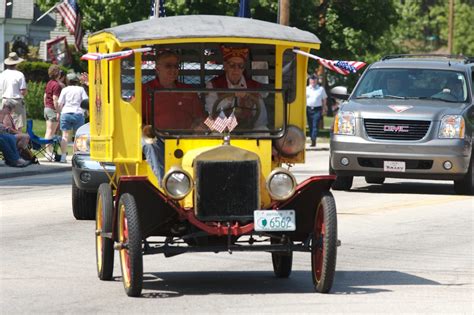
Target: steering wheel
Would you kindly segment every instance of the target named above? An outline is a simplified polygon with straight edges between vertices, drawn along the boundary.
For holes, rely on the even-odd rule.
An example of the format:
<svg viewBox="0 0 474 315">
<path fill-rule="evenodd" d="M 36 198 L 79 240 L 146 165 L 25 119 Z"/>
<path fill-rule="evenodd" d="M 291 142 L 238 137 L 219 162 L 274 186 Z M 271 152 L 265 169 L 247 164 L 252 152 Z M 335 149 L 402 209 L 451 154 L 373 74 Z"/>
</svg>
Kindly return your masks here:
<svg viewBox="0 0 474 315">
<path fill-rule="evenodd" d="M 235 93 L 224 93 L 218 94 L 218 98 L 214 103 L 212 109 L 211 117 L 217 117 L 222 110 L 228 118 L 235 108 L 234 115 L 236 116 L 238 123 L 237 129 L 246 129 L 253 128 L 259 116 L 260 116 L 261 106 L 259 95 L 254 93 L 253 94 L 242 92 L 245 93 L 245 97 L 237 97 Z"/>
</svg>

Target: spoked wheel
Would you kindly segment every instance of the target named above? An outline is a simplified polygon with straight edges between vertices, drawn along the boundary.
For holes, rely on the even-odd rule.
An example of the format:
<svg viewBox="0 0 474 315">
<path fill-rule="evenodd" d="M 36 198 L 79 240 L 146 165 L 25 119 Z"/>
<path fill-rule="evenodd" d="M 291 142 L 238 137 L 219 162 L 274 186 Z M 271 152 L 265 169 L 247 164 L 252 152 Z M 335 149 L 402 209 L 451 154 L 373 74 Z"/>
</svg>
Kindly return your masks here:
<svg viewBox="0 0 474 315">
<path fill-rule="evenodd" d="M 288 278 L 291 273 L 292 269 L 292 266 L 293 252 L 280 252 L 282 253 L 276 252 L 272 252 L 272 259 L 273 269 L 276 277 L 281 278 Z M 272 238 L 271 240 L 271 244 L 277 244 L 281 243 L 280 241 Z M 292 241 L 287 241 L 290 242 Z"/>
<path fill-rule="evenodd" d="M 334 198 L 330 192 L 324 192 L 321 200 L 316 212 L 311 249 L 311 257 L 312 275 L 315 291 L 322 293 L 328 293 L 332 286 L 335 274 L 335 270 L 337 251 L 337 219 L 336 208 Z"/>
<path fill-rule="evenodd" d="M 140 296 L 142 288 L 143 278 L 142 238 L 142 234 L 140 229 L 138 213 L 135 199 L 131 194 L 125 193 L 120 197 L 119 204 L 118 234 L 119 242 L 122 245 L 120 251 L 119 249 L 123 283 L 127 296 L 135 297 Z"/>
<path fill-rule="evenodd" d="M 111 187 L 108 184 L 104 183 L 99 186 L 96 207 L 96 260 L 98 277 L 102 280 L 111 280 L 113 275 L 114 255 L 113 240 L 109 237 L 104 237 L 102 233 L 112 233 L 113 217 L 113 200 Z"/>
</svg>

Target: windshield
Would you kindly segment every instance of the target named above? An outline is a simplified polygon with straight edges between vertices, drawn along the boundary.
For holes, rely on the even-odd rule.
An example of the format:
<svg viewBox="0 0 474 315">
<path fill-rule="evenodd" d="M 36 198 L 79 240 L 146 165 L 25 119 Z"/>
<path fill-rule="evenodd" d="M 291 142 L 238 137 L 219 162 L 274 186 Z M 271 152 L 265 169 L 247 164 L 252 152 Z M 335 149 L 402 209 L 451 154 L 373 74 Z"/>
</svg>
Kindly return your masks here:
<svg viewBox="0 0 474 315">
<path fill-rule="evenodd" d="M 417 99 L 424 99 L 435 100 L 443 102 L 466 102 L 468 97 L 466 79 L 462 72 L 458 72 L 432 69 L 397 69 L 387 68 L 385 69 L 370 69 L 363 77 L 351 97 L 359 99 L 368 98 Z"/>
<path fill-rule="evenodd" d="M 204 89 L 182 88 L 180 89 L 156 89 L 148 91 L 152 106 L 144 109 L 144 123 L 151 124 L 159 135 L 163 137 L 174 137 L 185 135 L 220 137 L 225 134 L 248 137 L 275 137 L 281 135 L 285 126 L 286 104 L 283 90 L 255 89 Z"/>
</svg>

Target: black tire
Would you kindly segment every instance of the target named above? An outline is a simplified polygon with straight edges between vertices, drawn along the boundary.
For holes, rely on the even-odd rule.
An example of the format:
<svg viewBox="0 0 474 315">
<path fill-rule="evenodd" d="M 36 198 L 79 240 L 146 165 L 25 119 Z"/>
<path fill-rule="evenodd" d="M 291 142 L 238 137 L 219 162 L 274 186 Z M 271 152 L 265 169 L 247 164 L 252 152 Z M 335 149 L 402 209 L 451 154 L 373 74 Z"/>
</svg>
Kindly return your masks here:
<svg viewBox="0 0 474 315">
<path fill-rule="evenodd" d="M 272 261 L 274 273 L 276 277 L 281 278 L 287 278 L 290 276 L 292 269 L 293 252 L 284 252 L 280 253 L 276 252 L 272 252 Z M 279 240 L 271 239 L 271 244 L 279 244 Z"/>
<path fill-rule="evenodd" d="M 113 246 L 114 244 L 113 240 L 100 234 L 100 232 L 107 233 L 112 233 L 113 221 L 113 201 L 112 190 L 109 184 L 103 182 L 99 187 L 97 196 L 96 219 L 96 263 L 98 276 L 100 280 L 111 280 L 113 275 L 114 259 L 114 250 Z"/>
<path fill-rule="evenodd" d="M 454 183 L 454 189 L 456 193 L 456 194 L 463 195 L 474 195 L 474 180 L 473 176 L 474 176 L 472 169 L 473 165 L 473 157 L 471 154 L 471 159 L 469 167 L 467 172 L 461 180 L 455 180 Z"/>
<path fill-rule="evenodd" d="M 121 196 L 119 201 L 118 226 L 118 238 L 123 247 L 119 251 L 121 265 L 122 277 L 125 291 L 128 296 L 137 297 L 141 295 L 141 293 L 143 282 L 143 268 L 142 245 L 142 235 L 139 220 L 138 211 L 134 197 L 130 193 L 126 193 Z"/>
<path fill-rule="evenodd" d="M 78 188 L 75 183 L 74 178 L 72 181 L 72 208 L 74 217 L 78 220 L 95 220 L 97 193 L 88 192 Z"/>
<path fill-rule="evenodd" d="M 337 216 L 334 198 L 330 192 L 325 192 L 322 196 L 321 201 L 318 206 L 316 212 L 313 229 L 313 234 L 311 248 L 311 255 L 312 277 L 315 291 L 322 293 L 328 293 L 332 286 L 334 280 L 337 252 Z"/>
<path fill-rule="evenodd" d="M 371 184 L 383 184 L 385 180 L 385 178 L 383 177 L 367 176 L 365 176 L 365 179 L 366 183 Z"/>
<path fill-rule="evenodd" d="M 342 190 L 349 191 L 352 186 L 353 180 L 353 176 L 337 176 L 335 181 L 333 183 L 331 188 L 334 190 Z M 331 162 L 329 162 L 329 174 L 332 175 L 336 175 L 336 174 L 335 170 L 331 167 Z M 331 158 L 328 160 L 331 161 Z"/>
</svg>

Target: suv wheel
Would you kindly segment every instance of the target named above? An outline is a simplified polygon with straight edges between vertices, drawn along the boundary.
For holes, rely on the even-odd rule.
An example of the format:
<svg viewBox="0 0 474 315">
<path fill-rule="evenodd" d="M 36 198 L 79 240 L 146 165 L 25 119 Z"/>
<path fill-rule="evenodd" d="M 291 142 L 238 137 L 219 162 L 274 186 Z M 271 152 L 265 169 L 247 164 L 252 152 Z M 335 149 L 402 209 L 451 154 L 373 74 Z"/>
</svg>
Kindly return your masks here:
<svg viewBox="0 0 474 315">
<path fill-rule="evenodd" d="M 351 189 L 353 182 L 353 176 L 341 176 L 336 174 L 336 173 L 333 168 L 329 164 L 329 173 L 332 175 L 336 175 L 336 179 L 333 183 L 331 188 L 334 190 L 342 190 L 347 191 Z"/>
<path fill-rule="evenodd" d="M 75 183 L 74 178 L 72 181 L 72 208 L 74 217 L 78 220 L 91 220 L 95 219 L 96 205 L 97 193 L 92 193 L 79 189 Z"/>
<path fill-rule="evenodd" d="M 467 172 L 461 180 L 455 180 L 454 183 L 454 189 L 457 194 L 464 195 L 474 195 L 474 185 L 473 174 L 472 170 L 473 158 L 471 154 L 471 161 Z"/>
<path fill-rule="evenodd" d="M 383 184 L 385 180 L 385 178 L 383 177 L 367 176 L 365 178 L 366 183 L 371 184 Z"/>
</svg>

